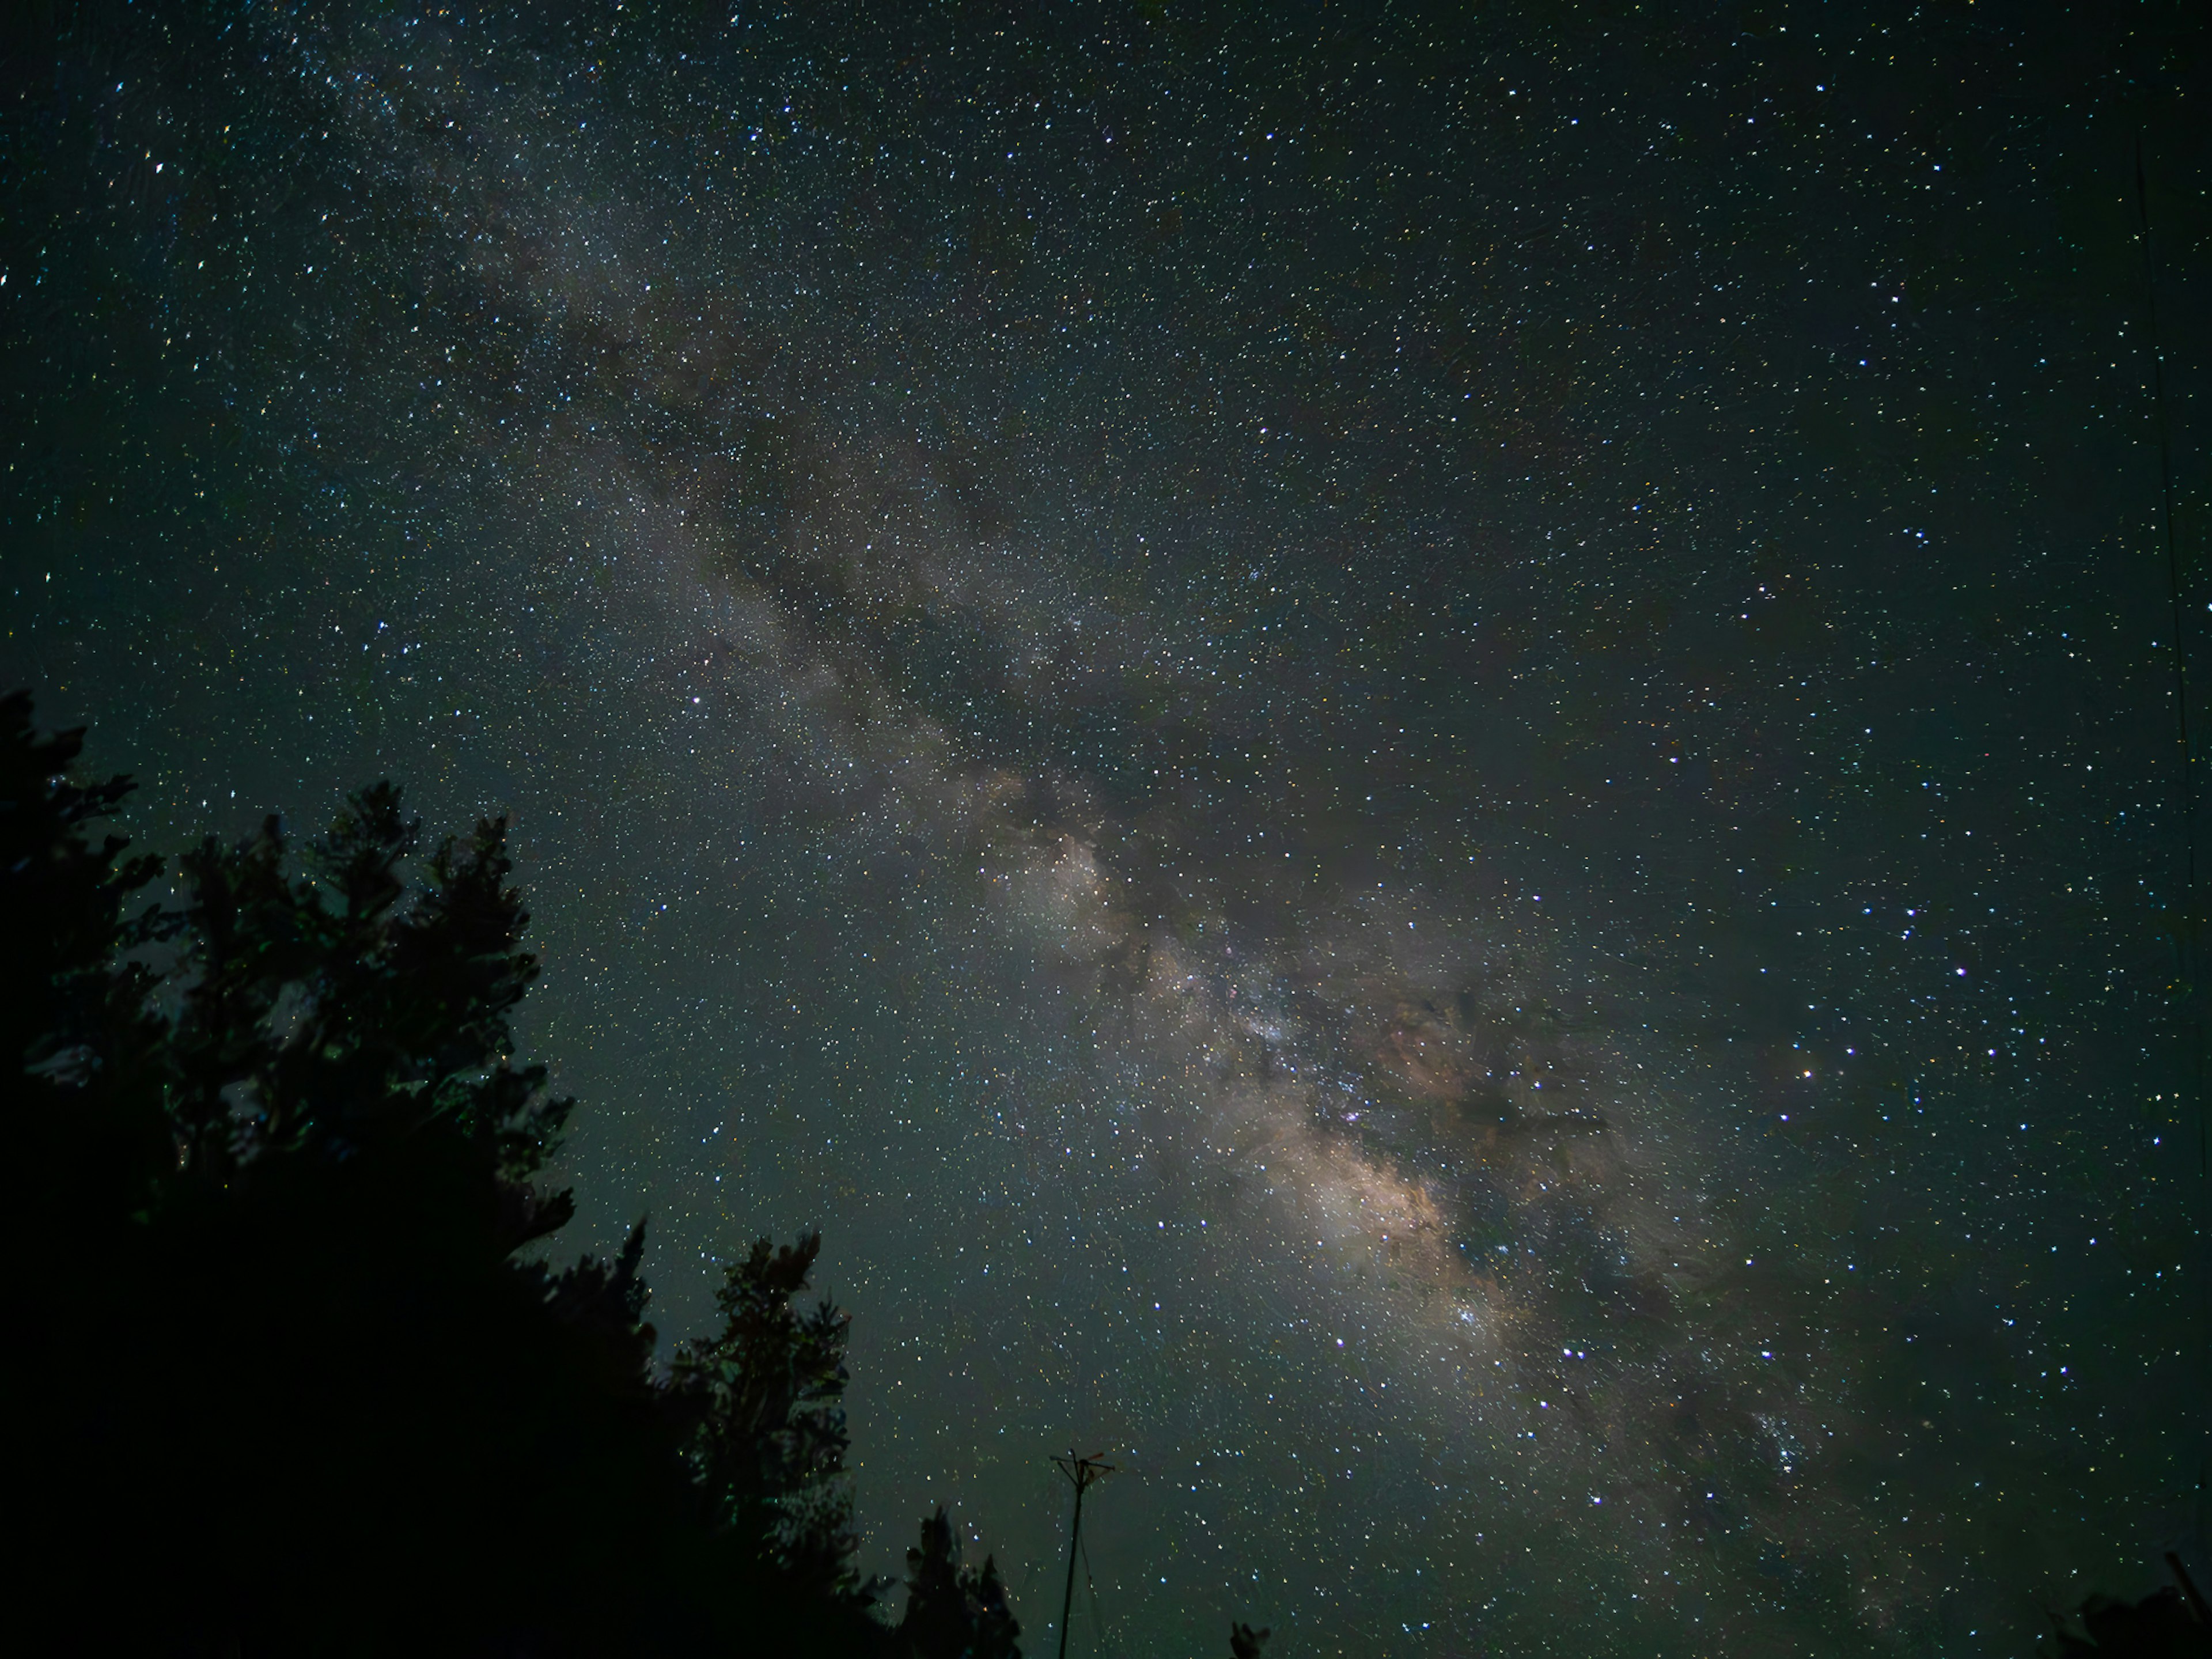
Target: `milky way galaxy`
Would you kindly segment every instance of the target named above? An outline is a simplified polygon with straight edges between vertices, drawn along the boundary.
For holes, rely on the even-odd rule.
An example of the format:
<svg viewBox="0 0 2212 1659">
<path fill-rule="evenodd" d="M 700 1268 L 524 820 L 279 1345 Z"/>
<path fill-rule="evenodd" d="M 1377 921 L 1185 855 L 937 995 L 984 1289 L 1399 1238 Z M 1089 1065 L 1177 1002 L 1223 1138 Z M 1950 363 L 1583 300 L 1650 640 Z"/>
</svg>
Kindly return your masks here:
<svg viewBox="0 0 2212 1659">
<path fill-rule="evenodd" d="M 434 826 L 508 810 L 545 968 L 521 1035 L 581 1103 L 562 1163 L 583 1212 L 562 1249 L 604 1249 L 643 1213 L 662 1340 L 704 1327 L 720 1262 L 760 1232 L 823 1229 L 827 1288 L 854 1312 L 852 1415 L 866 1571 L 888 1571 L 936 1503 L 1006 1571 L 1031 1652 L 1054 1648 L 1068 1500 L 1048 1455 L 1104 1447 L 1121 1470 L 1091 1499 L 1071 1645 L 1096 1655 L 1217 1651 L 1231 1618 L 1276 1627 L 1272 1654 L 2022 1653 L 2092 1587 L 2142 1593 L 2160 1550 L 2199 1548 L 2199 1132 L 2173 939 L 2185 848 L 2134 143 L 2169 254 L 2160 294 L 2177 468 L 2197 467 L 2205 132 L 2183 115 L 2200 39 L 2035 9 L 1832 8 L 1182 6 L 191 5 L 66 6 L 9 59 L 0 185 L 7 677 L 140 782 L 132 833 L 163 848 L 281 810 L 313 825 L 348 787 L 391 775 Z"/>
</svg>

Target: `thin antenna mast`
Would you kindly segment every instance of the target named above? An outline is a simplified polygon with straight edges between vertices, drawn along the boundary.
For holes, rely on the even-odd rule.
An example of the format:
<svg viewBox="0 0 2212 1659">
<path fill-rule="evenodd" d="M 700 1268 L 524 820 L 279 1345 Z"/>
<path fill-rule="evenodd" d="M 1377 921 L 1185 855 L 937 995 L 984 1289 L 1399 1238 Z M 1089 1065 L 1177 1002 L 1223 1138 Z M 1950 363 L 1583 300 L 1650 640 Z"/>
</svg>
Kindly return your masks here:
<svg viewBox="0 0 2212 1659">
<path fill-rule="evenodd" d="M 1114 1466 L 1103 1462 L 1103 1451 L 1085 1456 L 1079 1455 L 1072 1449 L 1065 1457 L 1055 1455 L 1051 1461 L 1074 1486 L 1075 1502 L 1060 1634 L 1059 1659 L 1066 1659 L 1080 1533 L 1083 1498 L 1089 1487 L 1115 1470 Z"/>
</svg>

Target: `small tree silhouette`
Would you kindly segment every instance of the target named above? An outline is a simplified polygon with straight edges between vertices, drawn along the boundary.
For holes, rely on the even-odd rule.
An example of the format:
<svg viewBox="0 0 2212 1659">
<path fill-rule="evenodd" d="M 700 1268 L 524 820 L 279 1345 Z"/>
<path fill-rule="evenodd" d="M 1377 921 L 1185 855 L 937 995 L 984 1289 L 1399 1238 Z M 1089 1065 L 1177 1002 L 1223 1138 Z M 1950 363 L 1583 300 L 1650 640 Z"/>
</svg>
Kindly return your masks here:
<svg viewBox="0 0 2212 1659">
<path fill-rule="evenodd" d="M 2165 1559 L 2177 1582 L 2134 1603 L 2100 1595 L 2091 1595 L 2075 1613 L 2084 1635 L 2076 1635 L 2055 1614 L 2052 1620 L 2060 1653 L 2069 1659 L 2206 1659 L 2212 1655 L 2212 1613 L 2178 1554 L 2169 1551 Z"/>
<path fill-rule="evenodd" d="M 964 1565 L 951 1524 L 942 1507 L 922 1523 L 921 1545 L 907 1551 L 908 1601 L 904 1618 L 896 1632 L 895 1648 L 901 1659 L 1021 1659 L 1016 1639 L 1020 1633 L 993 1559 L 988 1557 L 980 1571 Z"/>
<path fill-rule="evenodd" d="M 781 1249 L 758 1239 L 748 1256 L 730 1265 L 717 1302 L 726 1323 L 720 1337 L 684 1344 L 674 1362 L 667 1389 L 672 1407 L 688 1431 L 687 1454 L 696 1477 L 739 1532 L 767 1540 L 772 1559 L 785 1575 L 812 1593 L 847 1596 L 860 1590 L 852 1562 L 859 1542 L 842 1462 L 849 1441 L 840 1401 L 848 1376 L 844 1362 L 848 1316 L 825 1301 L 803 1315 L 793 1305 L 821 1249 L 820 1236 L 813 1232 Z"/>
</svg>

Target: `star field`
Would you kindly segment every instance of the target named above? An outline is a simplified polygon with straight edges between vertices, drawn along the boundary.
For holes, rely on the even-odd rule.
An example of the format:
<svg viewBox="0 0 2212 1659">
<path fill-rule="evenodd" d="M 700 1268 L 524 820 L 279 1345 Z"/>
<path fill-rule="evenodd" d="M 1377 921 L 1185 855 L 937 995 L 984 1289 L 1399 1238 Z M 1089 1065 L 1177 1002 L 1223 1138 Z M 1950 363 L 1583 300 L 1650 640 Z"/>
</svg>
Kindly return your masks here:
<svg viewBox="0 0 2212 1659">
<path fill-rule="evenodd" d="M 1073 1646 L 1088 1654 L 1214 1650 L 1229 1619 L 1273 1625 L 1283 1654 L 2022 1652 L 2092 1587 L 2141 1594 L 2163 1548 L 2194 1559 L 2204 1374 L 2200 1126 L 2175 928 L 2189 902 L 2175 655 L 2198 649 L 2203 42 L 2177 11 L 1890 6 L 1639 7 L 653 6 L 94 6 L 8 71 L 0 166 L 5 675 L 140 783 L 133 833 L 160 847 L 281 809 L 313 824 L 347 787 L 390 775 L 433 825 L 509 809 L 545 967 L 523 1035 L 582 1103 L 564 1162 L 593 1249 L 649 1212 L 659 1328 L 702 1328 L 719 1262 L 760 1231 L 823 1228 L 829 1288 L 855 1313 L 852 1407 L 866 1571 L 885 1571 L 936 1502 L 1005 1568 L 1033 1652 L 1053 1642 L 1066 1500 L 1047 1454 L 1109 1446 L 1123 1470 L 1090 1499 Z M 2168 587 L 2133 155 L 2142 133 L 2187 580 Z"/>
</svg>

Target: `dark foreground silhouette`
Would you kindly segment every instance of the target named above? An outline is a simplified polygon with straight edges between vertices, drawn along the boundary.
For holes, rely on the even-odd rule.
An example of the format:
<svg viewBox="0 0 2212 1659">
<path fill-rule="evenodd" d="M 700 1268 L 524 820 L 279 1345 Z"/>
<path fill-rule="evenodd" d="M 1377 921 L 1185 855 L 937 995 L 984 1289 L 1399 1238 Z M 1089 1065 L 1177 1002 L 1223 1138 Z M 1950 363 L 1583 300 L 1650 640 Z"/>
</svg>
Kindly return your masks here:
<svg viewBox="0 0 2212 1659">
<path fill-rule="evenodd" d="M 799 1654 L 889 1659 L 1019 1659 L 1018 1626 L 993 1562 L 969 1567 L 942 1509 L 922 1523 L 896 1625 L 857 1573 L 843 1414 L 847 1316 L 827 1302 L 800 1307 L 821 1239 L 757 1243 L 726 1271 L 719 1334 L 680 1344 L 659 1369 L 641 1280 L 642 1223 L 614 1260 L 554 1269 L 516 1255 L 571 1218 L 571 1197 L 535 1182 L 572 1105 L 512 1055 L 508 1018 L 536 974 L 500 819 L 423 852 L 389 784 L 355 795 L 325 833 L 294 850 L 276 818 L 234 848 L 209 840 L 178 861 L 178 908 L 145 902 L 161 864 L 88 835 L 131 787 L 70 781 L 82 733 L 38 734 L 21 692 L 0 700 L 0 1101 L 15 1176 L 4 1214 L 7 1448 L 16 1588 L 0 1609 L 5 1650 L 192 1656 Z M 2061 1653 L 2115 1659 L 2203 1659 L 2212 1653 L 2212 1611 L 2172 1555 L 2178 1587 L 2133 1603 L 2094 1598 L 2053 1631 Z M 1232 1659 L 1260 1659 L 1268 1632 L 1234 1626 Z"/>
<path fill-rule="evenodd" d="M 9 1650 L 204 1655 L 773 1653 L 1013 1659 L 1018 1627 L 994 1567 L 966 1568 L 942 1511 L 924 1524 L 898 1625 L 873 1611 L 875 1588 L 860 1582 L 844 1460 L 845 1315 L 800 1303 L 820 1239 L 757 1244 L 727 1269 L 720 1330 L 655 1368 L 637 1230 L 616 1259 L 554 1269 L 516 1255 L 571 1218 L 570 1196 L 535 1183 L 571 1105 L 511 1053 L 508 1018 L 536 973 L 499 819 L 425 849 L 388 784 L 361 793 L 322 836 L 293 848 L 275 819 L 237 848 L 207 842 L 178 861 L 179 908 L 145 903 L 161 865 L 88 834 L 131 787 L 69 781 L 82 734 L 37 735 L 27 695 L 0 701 L 0 1046 L 15 1191 L 6 1209 L 9 1450 L 18 1586 L 0 1620 Z"/>
<path fill-rule="evenodd" d="M 2054 1632 L 2063 1659 L 2204 1659 L 2212 1655 L 2212 1613 L 2178 1555 L 2168 1552 L 2165 1559 L 2177 1583 L 2133 1603 L 2094 1595 L 2069 1620 L 2054 1619 Z"/>
</svg>

